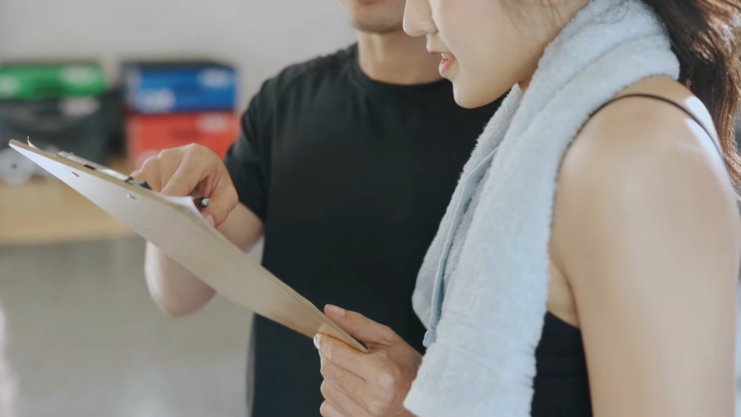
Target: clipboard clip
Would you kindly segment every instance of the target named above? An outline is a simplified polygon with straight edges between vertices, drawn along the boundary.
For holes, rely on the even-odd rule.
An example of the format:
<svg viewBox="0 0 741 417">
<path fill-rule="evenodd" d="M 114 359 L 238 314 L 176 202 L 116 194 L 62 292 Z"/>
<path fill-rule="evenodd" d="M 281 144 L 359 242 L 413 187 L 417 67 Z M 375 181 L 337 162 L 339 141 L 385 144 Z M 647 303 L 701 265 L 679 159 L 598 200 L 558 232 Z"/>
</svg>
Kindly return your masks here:
<svg viewBox="0 0 741 417">
<path fill-rule="evenodd" d="M 61 151 L 56 153 L 56 156 L 63 158 L 76 163 L 88 169 L 96 171 L 114 178 L 130 185 L 141 187 L 151 191 L 153 190 L 146 181 L 136 179 L 130 176 L 125 175 L 109 168 L 76 155 L 70 152 Z M 199 197 L 192 200 L 198 209 L 202 209 L 206 208 L 210 205 L 211 201 L 208 197 Z M 39 150 L 39 148 L 32 144 L 29 137 L 27 140 L 29 146 Z"/>
<path fill-rule="evenodd" d="M 112 177 L 129 184 L 139 186 L 151 190 L 151 187 L 144 181 L 140 181 L 104 166 L 81 157 L 69 152 L 61 151 L 55 154 L 60 157 L 76 163 L 90 169 Z M 27 139 L 28 145 L 36 149 L 40 149 L 32 144 L 29 137 L 29 139 Z"/>
<path fill-rule="evenodd" d="M 80 164 L 89 169 L 97 171 L 115 178 L 131 185 L 139 186 L 151 190 L 151 188 L 146 181 L 137 180 L 132 177 L 122 174 L 116 171 L 78 156 L 68 152 L 60 152 L 56 154 L 61 157 Z"/>
</svg>

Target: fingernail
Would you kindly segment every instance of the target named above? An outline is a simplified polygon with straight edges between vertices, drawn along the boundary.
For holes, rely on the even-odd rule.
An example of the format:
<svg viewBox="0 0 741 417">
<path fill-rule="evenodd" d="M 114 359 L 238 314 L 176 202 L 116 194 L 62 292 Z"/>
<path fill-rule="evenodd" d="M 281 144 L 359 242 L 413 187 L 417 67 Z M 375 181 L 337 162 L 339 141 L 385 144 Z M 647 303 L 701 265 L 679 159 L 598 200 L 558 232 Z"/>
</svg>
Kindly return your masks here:
<svg viewBox="0 0 741 417">
<path fill-rule="evenodd" d="M 207 215 L 205 218 L 205 220 L 210 226 L 214 227 L 215 225 L 215 223 L 213 217 L 211 215 Z"/>
<path fill-rule="evenodd" d="M 345 316 L 345 310 L 339 307 L 332 305 L 327 305 L 326 308 L 327 312 L 334 315 L 341 316 Z"/>
<path fill-rule="evenodd" d="M 315 335 L 313 339 L 315 347 L 318 349 L 319 349 L 319 334 Z"/>
</svg>

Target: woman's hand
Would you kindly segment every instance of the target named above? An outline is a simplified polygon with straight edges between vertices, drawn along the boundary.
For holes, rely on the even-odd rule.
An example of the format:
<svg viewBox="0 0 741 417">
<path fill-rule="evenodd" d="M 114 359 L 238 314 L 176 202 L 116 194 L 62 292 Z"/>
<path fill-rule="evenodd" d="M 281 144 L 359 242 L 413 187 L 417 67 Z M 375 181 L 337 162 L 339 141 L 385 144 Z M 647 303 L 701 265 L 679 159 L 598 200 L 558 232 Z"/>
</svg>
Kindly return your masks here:
<svg viewBox="0 0 741 417">
<path fill-rule="evenodd" d="M 371 353 L 365 354 L 341 341 L 326 335 L 318 334 L 315 338 L 315 344 L 319 350 L 321 361 L 321 372 L 324 378 L 321 391 L 325 399 L 320 411 L 323 417 L 408 417 L 413 415 L 403 408 L 403 403 L 410 389 L 423 357 L 389 328 L 356 313 L 332 306 L 327 306 L 324 311 L 336 324 L 348 333 L 366 344 Z"/>
</svg>

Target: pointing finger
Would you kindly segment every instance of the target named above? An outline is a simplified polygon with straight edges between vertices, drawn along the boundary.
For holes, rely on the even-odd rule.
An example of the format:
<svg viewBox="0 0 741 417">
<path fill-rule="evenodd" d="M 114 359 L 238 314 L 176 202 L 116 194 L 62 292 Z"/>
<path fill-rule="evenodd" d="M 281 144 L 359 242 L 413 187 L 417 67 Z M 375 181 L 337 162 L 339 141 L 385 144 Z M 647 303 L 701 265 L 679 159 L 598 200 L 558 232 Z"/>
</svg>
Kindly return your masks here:
<svg viewBox="0 0 741 417">
<path fill-rule="evenodd" d="M 161 193 L 165 195 L 178 196 L 188 196 L 195 189 L 207 174 L 207 168 L 197 160 L 186 155 L 179 164 L 177 168 L 171 177 L 164 186 Z"/>
</svg>

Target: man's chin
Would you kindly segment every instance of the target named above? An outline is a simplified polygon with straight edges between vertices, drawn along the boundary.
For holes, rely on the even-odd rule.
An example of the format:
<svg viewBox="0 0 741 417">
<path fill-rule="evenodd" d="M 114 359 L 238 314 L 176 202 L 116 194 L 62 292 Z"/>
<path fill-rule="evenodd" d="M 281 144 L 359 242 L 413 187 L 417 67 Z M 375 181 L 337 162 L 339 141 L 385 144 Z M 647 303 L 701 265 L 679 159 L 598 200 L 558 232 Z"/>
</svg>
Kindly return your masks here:
<svg viewBox="0 0 741 417">
<path fill-rule="evenodd" d="M 403 26 L 402 23 L 376 22 L 372 22 L 356 20 L 352 20 L 352 26 L 357 30 L 364 33 L 378 34 L 381 35 L 387 34 L 403 30 Z"/>
</svg>

